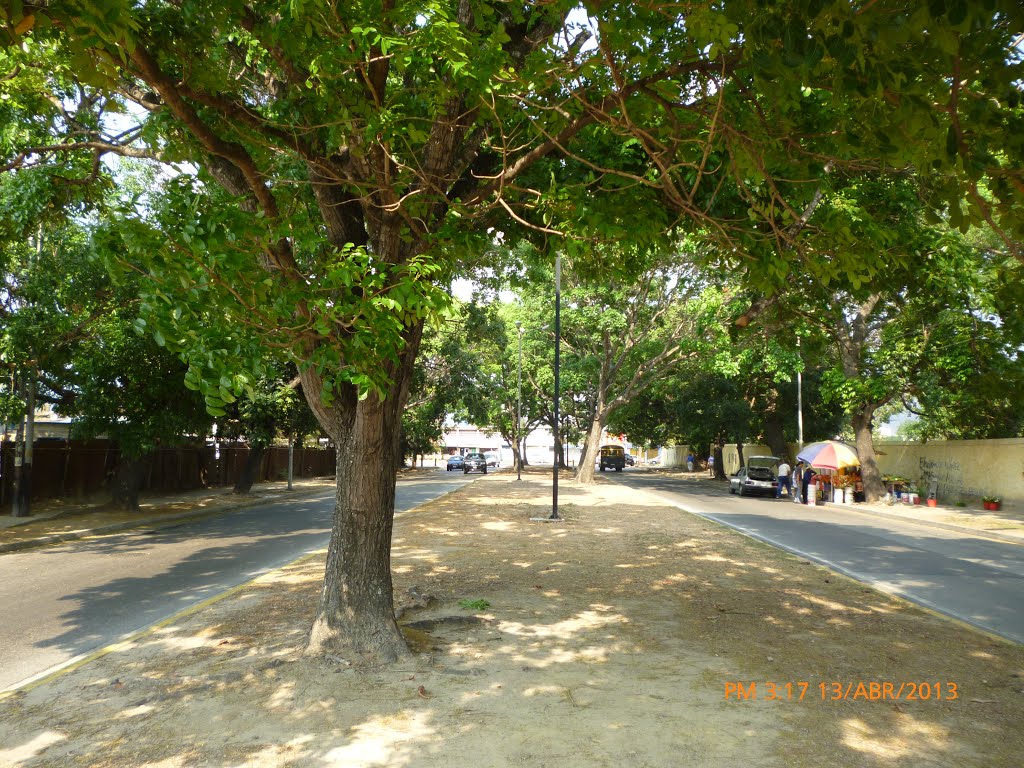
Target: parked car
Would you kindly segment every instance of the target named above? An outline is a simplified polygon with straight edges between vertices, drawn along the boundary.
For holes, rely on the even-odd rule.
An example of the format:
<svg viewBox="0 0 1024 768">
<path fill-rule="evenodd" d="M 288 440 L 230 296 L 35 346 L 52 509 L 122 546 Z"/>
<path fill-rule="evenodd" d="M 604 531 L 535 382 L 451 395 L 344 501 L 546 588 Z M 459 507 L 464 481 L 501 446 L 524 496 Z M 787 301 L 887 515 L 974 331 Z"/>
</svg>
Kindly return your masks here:
<svg viewBox="0 0 1024 768">
<path fill-rule="evenodd" d="M 485 453 L 486 462 L 488 467 L 492 467 L 496 468 L 500 466 L 500 459 L 498 454 L 492 453 Z"/>
<path fill-rule="evenodd" d="M 773 456 L 753 456 L 748 459 L 746 465 L 730 478 L 730 493 L 737 493 L 741 496 L 753 494 L 776 495 L 777 483 L 776 469 L 780 460 Z"/>
<path fill-rule="evenodd" d="M 487 460 L 483 453 L 470 453 L 465 455 L 463 469 L 465 475 L 471 472 L 480 472 L 487 475 Z"/>
<path fill-rule="evenodd" d="M 620 445 L 607 445 L 601 447 L 600 451 L 599 464 L 600 471 L 604 472 L 608 468 L 613 468 L 617 471 L 622 471 L 626 463 L 624 447 Z"/>
<path fill-rule="evenodd" d="M 460 455 L 453 455 L 448 458 L 446 466 L 446 471 L 459 470 L 464 468 L 464 458 Z"/>
<path fill-rule="evenodd" d="M 627 466 L 635 466 L 636 462 L 635 457 L 627 453 L 625 456 L 625 462 Z"/>
</svg>

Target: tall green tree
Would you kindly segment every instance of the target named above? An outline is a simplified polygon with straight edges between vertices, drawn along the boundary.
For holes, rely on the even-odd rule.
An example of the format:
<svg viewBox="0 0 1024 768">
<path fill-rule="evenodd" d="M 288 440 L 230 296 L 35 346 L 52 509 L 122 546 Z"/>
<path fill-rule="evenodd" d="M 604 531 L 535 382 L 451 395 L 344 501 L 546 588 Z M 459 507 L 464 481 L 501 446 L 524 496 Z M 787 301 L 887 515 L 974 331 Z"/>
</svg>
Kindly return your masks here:
<svg viewBox="0 0 1024 768">
<path fill-rule="evenodd" d="M 591 5 L 594 40 L 567 19 L 575 2 L 472 3 L 462 0 L 339 6 L 327 0 L 201 3 L 72 0 L 4 5 L 5 71 L 18 73 L 0 87 L 33 95 L 79 76 L 78 103 L 132 104 L 146 118 L 136 127 L 49 121 L 67 133 L 45 147 L 4 145 L 1 167 L 14 168 L 71 154 L 141 151 L 175 164 L 179 174 L 149 211 L 131 210 L 124 228 L 132 255 L 145 258 L 165 342 L 187 353 L 192 380 L 215 410 L 250 382 L 260 344 L 282 348 L 298 362 L 309 403 L 339 449 L 337 509 L 322 598 L 308 648 L 349 658 L 388 660 L 408 653 L 393 615 L 389 559 L 399 423 L 425 321 L 446 302 L 442 289 L 492 225 L 514 221 L 557 238 L 570 229 L 622 238 L 675 218 L 702 228 L 776 272 L 795 256 L 777 244 L 792 242 L 821 178 L 837 165 L 914 164 L 937 173 L 936 198 L 957 206 L 961 220 L 989 217 L 1005 234 L 1019 223 L 1019 116 L 1007 99 L 1019 77 L 1019 59 L 1009 45 L 1020 26 L 1017 4 L 1004 0 L 988 4 L 785 2 L 770 6 L 752 0 L 676 5 L 624 2 Z M 966 211 L 958 203 L 981 175 L 990 178 L 991 199 L 975 193 Z M 49 119 L 64 107 L 52 92 L 33 97 Z M 571 165 L 574 184 L 551 186 L 552 175 Z"/>
</svg>

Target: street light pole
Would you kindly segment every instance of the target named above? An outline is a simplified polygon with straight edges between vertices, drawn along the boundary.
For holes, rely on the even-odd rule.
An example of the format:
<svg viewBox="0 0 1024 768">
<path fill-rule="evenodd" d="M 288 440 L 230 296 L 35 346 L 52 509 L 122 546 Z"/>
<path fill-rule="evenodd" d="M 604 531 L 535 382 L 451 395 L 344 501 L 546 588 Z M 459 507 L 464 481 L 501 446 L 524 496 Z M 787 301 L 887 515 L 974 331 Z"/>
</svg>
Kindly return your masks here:
<svg viewBox="0 0 1024 768">
<path fill-rule="evenodd" d="M 521 480 L 521 472 L 523 447 L 521 437 L 521 385 L 522 363 L 522 342 L 523 330 L 521 321 L 516 321 L 516 325 L 518 338 L 517 393 L 516 420 L 515 436 L 516 442 L 517 468 L 517 480 Z"/>
<path fill-rule="evenodd" d="M 797 415 L 798 423 L 798 452 L 802 450 L 804 442 L 803 423 L 802 380 L 802 372 L 798 369 L 797 376 L 797 401 L 798 411 Z M 800 341 L 799 336 L 797 339 L 798 353 L 799 355 Z"/>
<path fill-rule="evenodd" d="M 560 374 L 560 304 L 561 282 L 561 257 L 558 253 L 555 264 L 555 342 L 554 365 L 554 417 L 553 424 L 554 432 L 552 513 L 549 520 L 560 520 L 558 509 L 558 460 L 560 445 L 559 422 Z"/>
</svg>

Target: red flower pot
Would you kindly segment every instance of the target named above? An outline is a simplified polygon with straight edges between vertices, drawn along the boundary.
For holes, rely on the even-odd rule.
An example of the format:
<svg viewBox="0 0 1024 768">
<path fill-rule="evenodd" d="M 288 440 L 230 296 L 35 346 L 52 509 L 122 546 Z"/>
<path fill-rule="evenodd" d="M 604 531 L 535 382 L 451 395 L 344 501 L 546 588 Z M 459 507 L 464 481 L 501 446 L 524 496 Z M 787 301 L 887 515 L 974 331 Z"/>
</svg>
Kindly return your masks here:
<svg viewBox="0 0 1024 768">
<path fill-rule="evenodd" d="M 928 498 L 926 501 L 927 506 L 930 507 L 937 507 L 937 499 L 932 498 Z"/>
</svg>

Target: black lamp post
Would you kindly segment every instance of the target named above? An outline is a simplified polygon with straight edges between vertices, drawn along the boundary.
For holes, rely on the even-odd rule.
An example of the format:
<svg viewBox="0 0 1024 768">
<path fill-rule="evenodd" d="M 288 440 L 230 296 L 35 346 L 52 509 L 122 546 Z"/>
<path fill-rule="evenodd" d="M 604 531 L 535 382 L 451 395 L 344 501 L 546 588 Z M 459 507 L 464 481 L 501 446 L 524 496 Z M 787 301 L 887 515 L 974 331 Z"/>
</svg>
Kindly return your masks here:
<svg viewBox="0 0 1024 768">
<path fill-rule="evenodd" d="M 517 392 L 516 425 L 515 431 L 517 462 L 517 480 L 521 480 L 521 469 L 523 458 L 523 446 L 521 438 L 521 384 L 522 362 L 522 344 L 523 330 L 521 321 L 516 321 L 516 325 L 518 336 L 518 355 L 517 378 Z"/>
<path fill-rule="evenodd" d="M 549 520 L 560 520 L 558 509 L 558 461 L 560 444 L 559 423 L 560 375 L 560 299 L 561 277 L 561 258 L 559 253 L 556 257 L 555 268 L 555 342 L 554 365 L 554 415 L 553 424 L 554 432 L 552 513 Z"/>
</svg>

